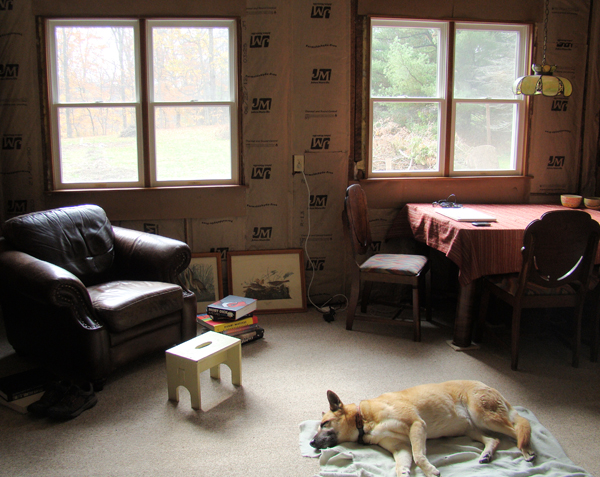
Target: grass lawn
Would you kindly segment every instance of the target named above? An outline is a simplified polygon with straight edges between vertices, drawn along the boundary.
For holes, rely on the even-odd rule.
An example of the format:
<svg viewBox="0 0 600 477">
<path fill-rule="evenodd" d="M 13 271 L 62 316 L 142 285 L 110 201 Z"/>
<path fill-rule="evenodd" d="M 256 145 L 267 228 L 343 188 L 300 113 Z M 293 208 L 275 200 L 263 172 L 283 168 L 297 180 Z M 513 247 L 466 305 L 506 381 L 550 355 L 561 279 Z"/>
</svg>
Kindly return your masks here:
<svg viewBox="0 0 600 477">
<path fill-rule="evenodd" d="M 231 177 L 230 143 L 227 138 L 221 138 L 218 129 L 211 127 L 196 127 L 192 128 L 163 129 L 158 131 L 157 140 L 158 144 L 157 151 L 157 180 L 180 180 L 225 179 Z M 79 182 L 116 182 L 137 181 L 138 173 L 137 143 L 135 137 L 120 137 L 113 135 L 61 139 L 61 154 L 63 166 L 63 181 L 68 183 Z"/>
</svg>

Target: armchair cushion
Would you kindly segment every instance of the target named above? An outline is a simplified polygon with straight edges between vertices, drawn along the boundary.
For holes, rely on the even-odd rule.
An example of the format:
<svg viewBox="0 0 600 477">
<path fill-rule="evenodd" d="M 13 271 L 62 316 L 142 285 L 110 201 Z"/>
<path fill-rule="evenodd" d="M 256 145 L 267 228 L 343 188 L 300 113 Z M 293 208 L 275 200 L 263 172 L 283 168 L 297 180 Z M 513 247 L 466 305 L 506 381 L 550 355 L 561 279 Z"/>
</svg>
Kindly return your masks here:
<svg viewBox="0 0 600 477">
<path fill-rule="evenodd" d="M 99 317 L 111 332 L 121 332 L 145 322 L 179 311 L 183 306 L 183 293 L 180 286 L 163 282 L 135 281 L 127 281 L 123 280 L 87 287 L 93 305 Z"/>
<path fill-rule="evenodd" d="M 112 266 L 114 258 L 114 235 L 112 227 L 103 209 L 95 205 L 85 205 L 82 206 L 62 208 L 27 214 L 7 220 L 3 227 L 4 237 L 18 250 L 41 260 L 51 263 L 67 270 L 85 282 L 86 277 L 103 273 Z"/>
</svg>

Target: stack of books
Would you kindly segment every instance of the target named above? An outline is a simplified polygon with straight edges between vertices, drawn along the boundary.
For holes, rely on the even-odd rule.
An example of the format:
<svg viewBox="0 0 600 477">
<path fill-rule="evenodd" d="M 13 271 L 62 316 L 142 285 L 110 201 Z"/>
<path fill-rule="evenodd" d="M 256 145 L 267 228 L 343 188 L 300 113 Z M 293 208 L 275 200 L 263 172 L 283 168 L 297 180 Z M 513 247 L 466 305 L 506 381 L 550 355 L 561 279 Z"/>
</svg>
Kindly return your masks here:
<svg viewBox="0 0 600 477">
<path fill-rule="evenodd" d="M 21 413 L 26 413 L 28 405 L 40 399 L 44 392 L 45 386 L 48 382 L 54 379 L 54 375 L 42 368 L 35 368 L 0 378 L 0 404 L 13 409 Z"/>
<path fill-rule="evenodd" d="M 204 331 L 211 331 L 224 334 L 238 338 L 244 343 L 263 338 L 264 334 L 264 329 L 258 325 L 258 318 L 252 313 L 256 310 L 257 304 L 256 299 L 242 297 L 230 295 L 206 307 L 206 314 L 201 314 L 197 316 L 197 322 L 202 326 Z"/>
</svg>

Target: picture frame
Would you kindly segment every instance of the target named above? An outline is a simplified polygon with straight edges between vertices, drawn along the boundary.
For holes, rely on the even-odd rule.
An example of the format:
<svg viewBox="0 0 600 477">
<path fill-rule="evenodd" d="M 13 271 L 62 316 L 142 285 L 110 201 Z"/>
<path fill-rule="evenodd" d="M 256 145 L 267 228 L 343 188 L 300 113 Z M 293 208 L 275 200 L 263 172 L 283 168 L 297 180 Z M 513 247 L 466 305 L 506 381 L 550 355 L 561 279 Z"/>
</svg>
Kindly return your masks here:
<svg viewBox="0 0 600 477">
<path fill-rule="evenodd" d="M 179 277 L 184 286 L 194 293 L 197 299 L 197 313 L 202 314 L 206 313 L 206 306 L 224 297 L 223 296 L 223 285 L 221 256 L 221 252 L 209 253 L 192 253 L 192 257 L 188 268 L 181 273 Z"/>
<path fill-rule="evenodd" d="M 282 249 L 278 250 L 233 251 L 227 252 L 228 282 L 229 294 L 245 297 L 254 298 L 258 300 L 256 313 L 302 312 L 307 310 L 306 289 L 305 290 L 304 253 L 302 249 Z"/>
</svg>

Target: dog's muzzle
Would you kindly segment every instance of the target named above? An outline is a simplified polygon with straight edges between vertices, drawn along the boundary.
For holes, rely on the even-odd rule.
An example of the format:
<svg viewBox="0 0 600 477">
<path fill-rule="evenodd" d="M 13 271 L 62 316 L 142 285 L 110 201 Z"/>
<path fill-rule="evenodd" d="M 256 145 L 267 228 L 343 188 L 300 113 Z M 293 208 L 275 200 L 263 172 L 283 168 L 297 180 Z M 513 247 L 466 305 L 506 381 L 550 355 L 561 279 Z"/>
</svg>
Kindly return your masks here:
<svg viewBox="0 0 600 477">
<path fill-rule="evenodd" d="M 313 438 L 310 442 L 310 444 L 313 448 L 320 449 L 332 447 L 337 445 L 337 436 L 331 428 L 327 430 L 320 430 Z"/>
</svg>

